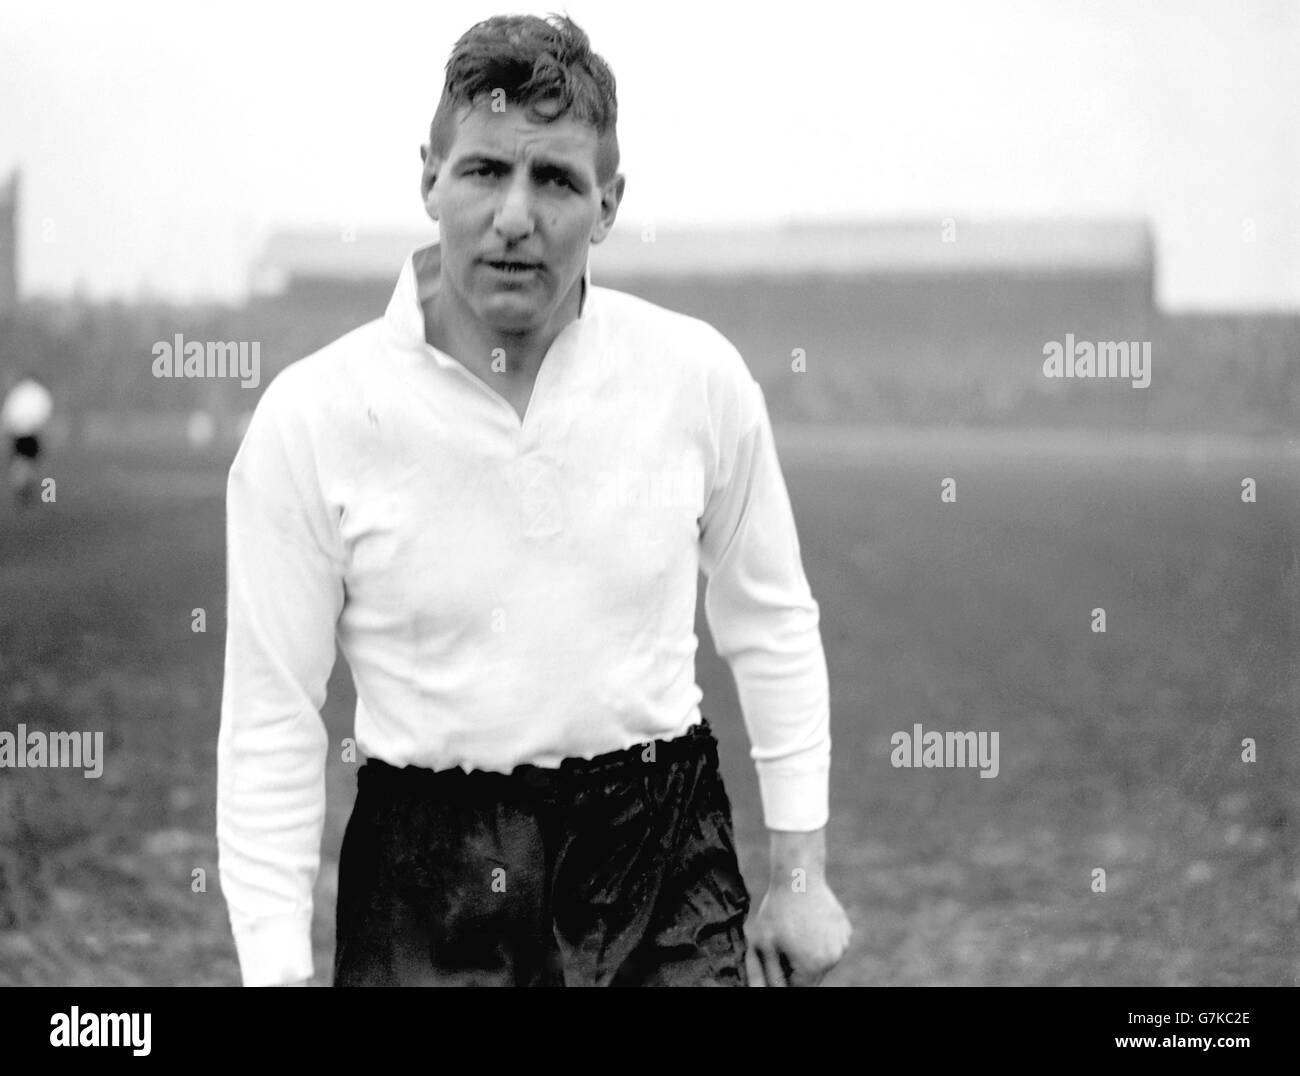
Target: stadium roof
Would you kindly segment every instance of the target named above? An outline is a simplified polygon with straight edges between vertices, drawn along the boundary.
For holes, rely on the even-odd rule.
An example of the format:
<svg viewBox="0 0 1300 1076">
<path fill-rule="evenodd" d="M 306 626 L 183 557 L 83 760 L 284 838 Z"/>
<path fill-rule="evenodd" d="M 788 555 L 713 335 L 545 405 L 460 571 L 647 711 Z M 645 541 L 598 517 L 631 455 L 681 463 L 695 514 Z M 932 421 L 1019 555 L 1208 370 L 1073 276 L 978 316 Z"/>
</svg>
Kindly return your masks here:
<svg viewBox="0 0 1300 1076">
<path fill-rule="evenodd" d="M 990 272 L 1059 273 L 1108 272 L 1150 274 L 1154 261 L 1152 232 L 1143 220 L 958 220 L 946 234 L 942 221 L 833 224 L 802 224 L 766 228 L 642 230 L 633 225 L 619 228 L 592 252 L 594 277 L 755 275 Z M 256 293 L 280 292 L 291 280 L 393 280 L 410 251 L 437 238 L 433 228 L 421 232 L 358 232 L 346 242 L 341 232 L 300 230 L 274 233 L 253 266 L 251 284 Z"/>
</svg>

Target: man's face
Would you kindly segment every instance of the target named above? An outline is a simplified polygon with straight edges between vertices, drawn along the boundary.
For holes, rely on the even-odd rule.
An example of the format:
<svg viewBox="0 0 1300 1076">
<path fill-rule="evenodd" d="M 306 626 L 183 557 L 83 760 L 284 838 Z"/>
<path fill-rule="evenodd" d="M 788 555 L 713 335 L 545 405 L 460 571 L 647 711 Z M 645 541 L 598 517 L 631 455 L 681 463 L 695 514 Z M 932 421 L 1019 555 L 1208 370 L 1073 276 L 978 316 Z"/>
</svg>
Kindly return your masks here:
<svg viewBox="0 0 1300 1076">
<path fill-rule="evenodd" d="M 601 241 L 612 226 L 623 184 L 621 177 L 599 187 L 596 168 L 598 135 L 593 126 L 564 117 L 550 123 L 535 123 L 514 103 L 495 113 L 486 101 L 462 110 L 444 159 L 426 154 L 424 188 L 429 209 L 439 222 L 443 287 L 452 289 L 461 306 L 487 330 L 505 333 L 528 333 L 544 329 L 579 282 L 591 243 Z"/>
</svg>

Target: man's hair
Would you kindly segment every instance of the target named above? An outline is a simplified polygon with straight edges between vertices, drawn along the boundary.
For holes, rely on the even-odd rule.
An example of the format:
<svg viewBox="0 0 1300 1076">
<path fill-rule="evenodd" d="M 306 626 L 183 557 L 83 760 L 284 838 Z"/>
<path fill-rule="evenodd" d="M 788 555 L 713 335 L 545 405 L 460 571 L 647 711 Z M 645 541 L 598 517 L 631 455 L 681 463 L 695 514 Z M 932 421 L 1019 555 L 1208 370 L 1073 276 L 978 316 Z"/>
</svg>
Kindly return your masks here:
<svg viewBox="0 0 1300 1076">
<path fill-rule="evenodd" d="M 546 18 L 527 16 L 496 16 L 474 25 L 456 42 L 446 66 L 444 88 L 430 127 L 430 154 L 443 159 L 451 144 L 459 110 L 501 90 L 507 103 L 524 108 L 531 122 L 546 123 L 565 117 L 592 125 L 598 134 L 597 177 L 602 185 L 615 175 L 618 165 L 616 82 L 605 60 L 591 50 L 587 34 L 566 16 L 551 15 Z"/>
</svg>

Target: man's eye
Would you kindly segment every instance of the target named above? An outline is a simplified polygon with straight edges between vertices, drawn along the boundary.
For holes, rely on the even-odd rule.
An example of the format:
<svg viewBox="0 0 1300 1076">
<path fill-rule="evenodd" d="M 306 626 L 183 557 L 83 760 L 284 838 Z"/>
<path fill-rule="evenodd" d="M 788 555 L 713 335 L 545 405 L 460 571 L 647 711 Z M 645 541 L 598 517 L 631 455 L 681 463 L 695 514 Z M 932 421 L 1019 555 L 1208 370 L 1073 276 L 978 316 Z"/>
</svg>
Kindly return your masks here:
<svg viewBox="0 0 1300 1076">
<path fill-rule="evenodd" d="M 497 167 L 491 164 L 484 163 L 477 166 L 472 167 L 467 174 L 477 176 L 495 175 L 497 171 Z"/>
<path fill-rule="evenodd" d="M 563 174 L 554 173 L 546 176 L 545 180 L 547 183 L 569 188 L 573 190 L 573 185 Z"/>
</svg>

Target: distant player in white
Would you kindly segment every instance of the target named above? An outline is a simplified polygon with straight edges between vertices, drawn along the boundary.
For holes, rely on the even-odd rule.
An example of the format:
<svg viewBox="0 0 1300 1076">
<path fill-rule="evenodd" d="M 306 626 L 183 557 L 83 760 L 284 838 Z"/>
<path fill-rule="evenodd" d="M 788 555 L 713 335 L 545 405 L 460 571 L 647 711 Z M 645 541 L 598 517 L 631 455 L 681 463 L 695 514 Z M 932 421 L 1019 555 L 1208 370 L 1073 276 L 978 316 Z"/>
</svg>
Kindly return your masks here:
<svg viewBox="0 0 1300 1076">
<path fill-rule="evenodd" d="M 38 483 L 37 464 L 41 448 L 39 439 L 52 414 L 52 398 L 45 386 L 31 374 L 24 374 L 8 391 L 0 408 L 0 424 L 11 447 L 10 483 L 15 505 L 21 509 L 36 504 Z"/>
</svg>

